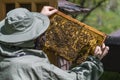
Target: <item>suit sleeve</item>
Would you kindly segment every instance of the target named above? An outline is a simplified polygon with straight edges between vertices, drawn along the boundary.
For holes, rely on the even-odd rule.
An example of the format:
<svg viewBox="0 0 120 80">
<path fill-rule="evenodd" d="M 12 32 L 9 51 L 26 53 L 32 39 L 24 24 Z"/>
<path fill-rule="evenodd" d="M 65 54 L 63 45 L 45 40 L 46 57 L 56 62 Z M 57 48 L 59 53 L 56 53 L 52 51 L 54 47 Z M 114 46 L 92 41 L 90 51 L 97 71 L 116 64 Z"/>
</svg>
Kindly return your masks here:
<svg viewBox="0 0 120 80">
<path fill-rule="evenodd" d="M 103 71 L 103 66 L 102 64 L 97 58 L 93 57 L 90 56 L 86 61 L 76 67 L 75 67 L 68 71 L 62 70 L 55 66 L 51 64 L 45 63 L 42 64 L 41 67 L 33 67 L 35 68 L 31 70 L 39 77 L 40 74 L 41 77 L 39 78 L 42 78 L 44 80 L 98 80 L 101 75 L 102 75 Z M 38 79 L 36 80 L 40 80 L 42 79 Z"/>
</svg>

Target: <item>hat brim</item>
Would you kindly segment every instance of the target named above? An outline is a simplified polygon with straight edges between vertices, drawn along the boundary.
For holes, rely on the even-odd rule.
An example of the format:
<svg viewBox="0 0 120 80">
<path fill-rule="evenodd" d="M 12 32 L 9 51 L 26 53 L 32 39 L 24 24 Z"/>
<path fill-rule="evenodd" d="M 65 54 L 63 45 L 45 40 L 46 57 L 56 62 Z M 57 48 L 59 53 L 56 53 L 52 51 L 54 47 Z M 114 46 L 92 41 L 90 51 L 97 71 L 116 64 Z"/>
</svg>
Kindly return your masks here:
<svg viewBox="0 0 120 80">
<path fill-rule="evenodd" d="M 35 39 L 47 30 L 48 26 L 49 28 L 50 21 L 48 17 L 42 14 L 36 12 L 32 12 L 34 17 L 34 21 L 32 25 L 31 24 L 31 29 L 25 32 L 24 32 L 17 34 L 6 35 L 1 33 L 1 30 L 0 33 L 0 41 L 7 43 L 15 43 L 20 42 L 27 41 Z M 5 18 L 4 20 L 0 22 L 0 30 L 5 24 Z"/>
</svg>

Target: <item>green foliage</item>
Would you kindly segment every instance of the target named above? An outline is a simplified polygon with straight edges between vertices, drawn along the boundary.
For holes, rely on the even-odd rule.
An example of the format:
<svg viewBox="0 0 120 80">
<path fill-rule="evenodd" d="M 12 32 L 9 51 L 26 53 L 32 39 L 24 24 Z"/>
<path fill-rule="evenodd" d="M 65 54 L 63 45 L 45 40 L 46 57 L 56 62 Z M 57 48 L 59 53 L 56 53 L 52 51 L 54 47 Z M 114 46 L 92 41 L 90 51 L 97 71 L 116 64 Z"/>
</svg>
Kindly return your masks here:
<svg viewBox="0 0 120 80">
<path fill-rule="evenodd" d="M 120 28 L 120 23 L 119 25 L 120 21 L 119 23 L 120 19 L 119 17 L 120 15 L 120 11 L 119 7 L 120 9 L 119 3 L 120 5 L 120 1 L 118 0 L 117 0 L 117 4 L 118 4 L 117 8 L 114 9 L 116 10 L 108 10 L 106 9 L 108 5 L 109 1 L 110 0 L 106 0 L 101 6 L 97 8 L 93 11 L 92 12 L 87 18 L 85 22 L 87 24 L 98 29 L 99 30 L 106 33 L 107 34 L 109 34 L 114 31 Z M 88 6 L 88 8 L 91 8 L 91 5 L 89 4 L 92 4 L 92 7 L 97 4 L 100 0 L 91 0 L 91 2 L 90 2 L 86 0 L 85 5 L 86 6 Z M 79 14 L 77 17 L 78 20 L 81 20 L 85 14 Z M 80 4 L 80 1 L 82 0 L 70 0 L 68 1 L 74 2 L 78 4 Z"/>
<path fill-rule="evenodd" d="M 109 34 L 114 31 L 120 28 L 120 21 L 119 23 L 120 20 L 119 15 L 120 17 L 120 13 L 115 12 L 111 11 L 107 11 L 99 9 L 98 9 L 93 12 L 92 13 L 87 19 L 85 22 L 85 23 L 94 27 L 100 30 L 101 31 L 105 32 L 105 33 Z"/>
</svg>

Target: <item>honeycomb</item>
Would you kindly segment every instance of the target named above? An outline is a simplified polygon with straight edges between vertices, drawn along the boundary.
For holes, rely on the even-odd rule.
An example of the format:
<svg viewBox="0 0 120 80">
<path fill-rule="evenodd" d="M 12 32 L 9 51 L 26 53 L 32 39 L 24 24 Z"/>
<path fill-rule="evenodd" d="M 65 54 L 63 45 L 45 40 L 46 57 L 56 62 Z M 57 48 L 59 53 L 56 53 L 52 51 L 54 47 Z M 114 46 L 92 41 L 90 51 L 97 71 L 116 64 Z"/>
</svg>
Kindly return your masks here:
<svg viewBox="0 0 120 80">
<path fill-rule="evenodd" d="M 45 53 L 53 55 L 60 56 L 69 61 L 76 64 L 80 64 L 82 62 L 86 60 L 86 59 L 89 55 L 93 55 L 94 50 L 97 45 L 101 45 L 104 41 L 106 37 L 106 34 L 103 33 L 94 28 L 83 23 L 67 15 L 59 11 L 57 13 L 50 17 L 50 21 L 51 21 L 49 28 L 47 30 L 44 35 L 45 39 L 45 41 L 42 49 L 43 49 Z"/>
</svg>

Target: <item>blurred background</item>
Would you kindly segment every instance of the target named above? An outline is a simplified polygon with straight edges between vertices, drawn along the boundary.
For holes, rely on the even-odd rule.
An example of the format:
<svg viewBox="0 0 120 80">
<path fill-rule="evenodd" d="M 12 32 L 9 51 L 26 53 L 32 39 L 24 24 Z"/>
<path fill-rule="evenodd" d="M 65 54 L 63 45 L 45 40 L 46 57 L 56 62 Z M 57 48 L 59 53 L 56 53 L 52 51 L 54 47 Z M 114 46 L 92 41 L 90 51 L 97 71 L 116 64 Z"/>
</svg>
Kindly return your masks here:
<svg viewBox="0 0 120 80">
<path fill-rule="evenodd" d="M 73 16 L 79 20 L 86 23 L 87 24 L 96 28 L 108 34 L 109 34 L 114 31 L 120 28 L 120 24 L 119 20 L 120 22 L 120 16 L 119 18 L 120 14 L 120 0 L 67 0 L 70 1 L 79 5 L 80 5 L 81 9 L 83 6 L 83 8 L 87 8 L 91 10 L 90 11 L 79 14 L 74 14 Z"/>
</svg>

